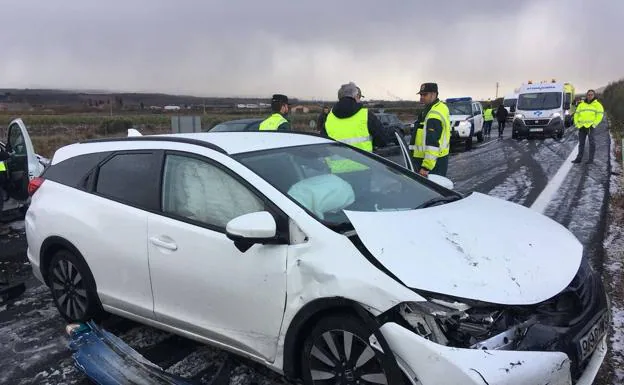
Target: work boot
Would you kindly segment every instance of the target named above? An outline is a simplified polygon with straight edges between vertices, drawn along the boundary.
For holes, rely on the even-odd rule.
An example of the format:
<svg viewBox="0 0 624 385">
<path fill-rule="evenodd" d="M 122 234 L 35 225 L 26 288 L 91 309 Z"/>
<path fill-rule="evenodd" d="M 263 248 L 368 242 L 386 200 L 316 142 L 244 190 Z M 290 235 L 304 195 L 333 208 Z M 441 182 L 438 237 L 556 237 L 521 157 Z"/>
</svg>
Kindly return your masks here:
<svg viewBox="0 0 624 385">
<path fill-rule="evenodd" d="M 573 160 L 572 163 L 579 164 L 577 163 L 581 163 L 581 159 L 579 158 L 577 158 Z"/>
</svg>

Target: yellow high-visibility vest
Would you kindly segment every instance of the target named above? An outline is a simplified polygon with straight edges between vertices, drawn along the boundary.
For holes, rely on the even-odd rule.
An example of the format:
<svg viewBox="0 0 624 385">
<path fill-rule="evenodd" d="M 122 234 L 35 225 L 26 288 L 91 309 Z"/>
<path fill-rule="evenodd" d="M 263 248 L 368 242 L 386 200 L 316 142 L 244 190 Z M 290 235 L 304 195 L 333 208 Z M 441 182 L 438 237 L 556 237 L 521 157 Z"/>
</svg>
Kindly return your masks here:
<svg viewBox="0 0 624 385">
<path fill-rule="evenodd" d="M 427 114 L 423 122 L 420 123 L 416 131 L 415 143 L 413 147 L 413 157 L 423 159 L 422 166 L 430 170 L 434 169 L 437 158 L 445 156 L 449 154 L 450 146 L 450 114 L 447 106 L 443 101 L 439 101 L 433 105 Z M 442 124 L 442 133 L 437 145 L 426 146 L 426 134 L 425 130 L 430 119 L 438 119 Z"/>
<path fill-rule="evenodd" d="M 279 113 L 274 113 L 266 119 L 262 121 L 259 127 L 260 132 L 261 131 L 276 131 L 281 124 L 289 122 Z"/>
<path fill-rule="evenodd" d="M 602 121 L 604 113 L 604 109 L 602 105 L 598 100 L 594 99 L 590 104 L 584 101 L 580 103 L 576 108 L 574 116 L 574 125 L 578 128 L 584 128 L 595 127 Z"/>
</svg>

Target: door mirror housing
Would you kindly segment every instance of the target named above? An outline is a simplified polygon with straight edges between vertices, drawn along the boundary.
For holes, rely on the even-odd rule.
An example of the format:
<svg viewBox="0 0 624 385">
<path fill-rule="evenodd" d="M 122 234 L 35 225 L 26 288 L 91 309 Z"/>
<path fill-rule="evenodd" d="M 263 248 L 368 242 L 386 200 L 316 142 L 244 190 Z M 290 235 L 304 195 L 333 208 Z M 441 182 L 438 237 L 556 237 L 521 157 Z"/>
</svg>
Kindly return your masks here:
<svg viewBox="0 0 624 385">
<path fill-rule="evenodd" d="M 449 179 L 443 176 L 435 174 L 428 174 L 428 179 L 437 184 L 441 186 L 450 190 L 454 189 L 454 183 Z"/>
<path fill-rule="evenodd" d="M 226 226 L 226 236 L 230 239 L 234 241 L 235 245 L 241 252 L 245 252 L 255 244 L 282 243 L 277 234 L 277 225 L 273 216 L 267 211 L 260 211 L 239 216 L 229 221 Z"/>
</svg>

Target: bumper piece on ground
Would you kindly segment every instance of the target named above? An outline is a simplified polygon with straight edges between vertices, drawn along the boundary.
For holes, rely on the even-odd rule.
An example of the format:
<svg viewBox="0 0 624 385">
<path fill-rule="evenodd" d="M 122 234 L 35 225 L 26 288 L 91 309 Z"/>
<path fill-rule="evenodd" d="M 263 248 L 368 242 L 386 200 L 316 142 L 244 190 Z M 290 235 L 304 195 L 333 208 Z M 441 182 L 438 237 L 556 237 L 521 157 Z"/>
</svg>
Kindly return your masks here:
<svg viewBox="0 0 624 385">
<path fill-rule="evenodd" d="M 75 365 L 79 370 L 97 384 L 147 384 L 188 385 L 194 384 L 182 378 L 167 373 L 157 366 L 146 359 L 114 335 L 98 327 L 93 321 L 86 324 L 74 324 L 68 325 L 67 330 L 69 337 L 69 345 Z"/>
<path fill-rule="evenodd" d="M 572 385 L 569 357 L 564 353 L 559 352 L 484 350 L 455 348 L 441 345 L 420 337 L 409 330 L 395 323 L 390 322 L 383 325 L 380 329 L 399 362 L 414 372 L 422 384 L 467 384 L 482 385 L 486 384 L 527 385 L 542 384 L 557 385 Z M 604 339 L 595 351 L 578 384 L 591 384 L 606 353 L 606 347 Z"/>
</svg>

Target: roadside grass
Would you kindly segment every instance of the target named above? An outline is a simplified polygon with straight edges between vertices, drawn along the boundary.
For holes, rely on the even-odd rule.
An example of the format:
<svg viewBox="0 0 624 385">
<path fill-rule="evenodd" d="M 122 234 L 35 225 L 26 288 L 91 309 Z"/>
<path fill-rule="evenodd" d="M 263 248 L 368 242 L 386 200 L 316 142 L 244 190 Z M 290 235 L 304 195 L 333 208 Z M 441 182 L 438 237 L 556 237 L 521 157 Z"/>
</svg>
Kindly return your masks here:
<svg viewBox="0 0 624 385">
<path fill-rule="evenodd" d="M 611 133 L 615 142 L 616 156 L 617 157 L 616 161 L 622 164 L 622 141 L 624 137 L 624 79 L 623 79 L 610 83 L 605 89 L 600 97 L 609 118 L 609 125 Z M 624 207 L 624 201 L 615 201 L 614 203 Z M 624 178 L 620 178 L 621 182 Z"/>
</svg>

